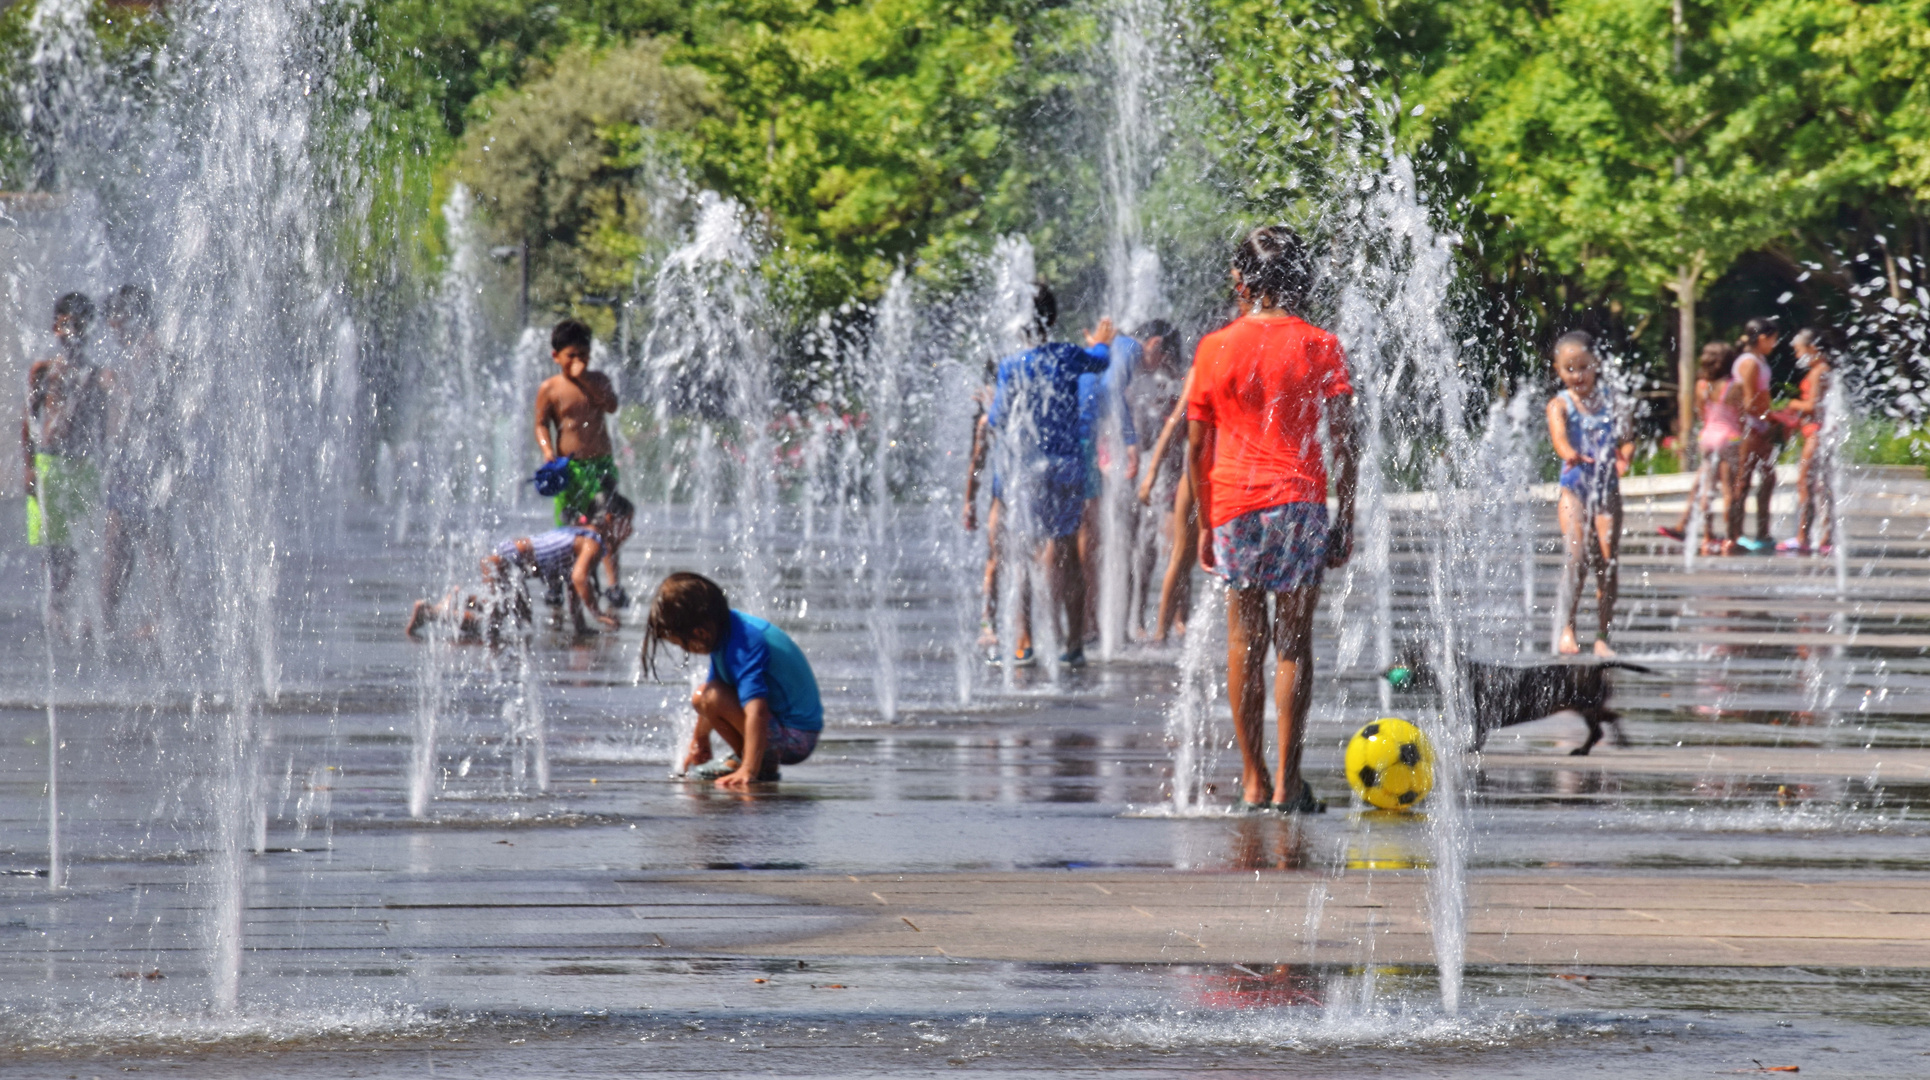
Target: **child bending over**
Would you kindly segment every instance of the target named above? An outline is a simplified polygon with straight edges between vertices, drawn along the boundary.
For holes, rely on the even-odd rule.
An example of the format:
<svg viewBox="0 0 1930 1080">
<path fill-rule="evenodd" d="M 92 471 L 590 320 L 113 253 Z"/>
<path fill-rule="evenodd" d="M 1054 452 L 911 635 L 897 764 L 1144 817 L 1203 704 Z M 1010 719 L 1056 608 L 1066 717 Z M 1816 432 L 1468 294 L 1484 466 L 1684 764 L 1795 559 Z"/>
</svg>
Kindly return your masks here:
<svg viewBox="0 0 1930 1080">
<path fill-rule="evenodd" d="M 1579 653 L 1574 623 L 1585 568 L 1592 571 L 1596 580 L 1599 628 L 1593 650 L 1599 656 L 1614 656 L 1608 641 L 1617 597 L 1619 544 L 1622 515 L 1619 479 L 1627 470 L 1634 451 L 1611 397 L 1601 388 L 1593 338 L 1585 332 L 1571 331 L 1556 342 L 1554 367 L 1565 388 L 1549 401 L 1546 412 L 1553 447 L 1562 464 L 1558 513 L 1567 556 L 1561 579 L 1561 628 L 1556 648 L 1562 655 Z"/>
<path fill-rule="evenodd" d="M 572 525 L 531 536 L 502 541 L 480 562 L 485 589 L 478 593 L 455 589 L 438 605 L 425 599 L 416 601 L 405 632 L 413 638 L 428 623 L 455 623 L 462 641 L 500 640 L 503 623 L 511 617 L 524 624 L 531 618 L 525 583 L 530 577 L 541 578 L 553 592 L 567 584 L 570 612 L 577 635 L 594 634 L 584 618 L 586 608 L 606 630 L 619 627 L 615 614 L 601 610 L 596 585 L 597 563 L 610 560 L 631 534 L 635 508 L 628 499 L 608 490 L 592 498 L 584 525 Z"/>
<path fill-rule="evenodd" d="M 710 656 L 709 680 L 690 698 L 698 722 L 680 771 L 712 763 L 712 734 L 722 737 L 734 756 L 723 764 L 697 770 L 699 778 L 713 778 L 717 787 L 737 790 L 780 779 L 779 766 L 801 763 L 814 751 L 824 722 L 817 681 L 805 655 L 785 632 L 762 618 L 731 609 L 720 585 L 696 573 L 674 572 L 661 583 L 647 620 L 641 662 L 654 676 L 657 651 L 667 642 L 689 653 Z"/>
</svg>

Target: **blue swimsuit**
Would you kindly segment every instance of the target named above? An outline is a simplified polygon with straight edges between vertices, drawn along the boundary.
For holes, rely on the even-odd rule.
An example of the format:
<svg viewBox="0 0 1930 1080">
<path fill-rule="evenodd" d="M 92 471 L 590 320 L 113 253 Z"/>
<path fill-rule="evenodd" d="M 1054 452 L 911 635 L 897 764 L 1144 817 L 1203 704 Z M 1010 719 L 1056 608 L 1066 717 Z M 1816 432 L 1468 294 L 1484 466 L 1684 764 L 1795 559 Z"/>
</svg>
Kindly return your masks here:
<svg viewBox="0 0 1930 1080">
<path fill-rule="evenodd" d="M 1570 391 L 1564 390 L 1560 395 L 1565 407 L 1567 435 L 1570 445 L 1587 461 L 1564 467 L 1560 475 L 1560 486 L 1575 493 L 1590 513 L 1604 513 L 1613 497 L 1619 495 L 1619 477 L 1616 467 L 1619 440 L 1617 419 L 1604 395 L 1596 394 L 1592 403 L 1597 407 L 1591 412 L 1584 412 Z"/>
</svg>

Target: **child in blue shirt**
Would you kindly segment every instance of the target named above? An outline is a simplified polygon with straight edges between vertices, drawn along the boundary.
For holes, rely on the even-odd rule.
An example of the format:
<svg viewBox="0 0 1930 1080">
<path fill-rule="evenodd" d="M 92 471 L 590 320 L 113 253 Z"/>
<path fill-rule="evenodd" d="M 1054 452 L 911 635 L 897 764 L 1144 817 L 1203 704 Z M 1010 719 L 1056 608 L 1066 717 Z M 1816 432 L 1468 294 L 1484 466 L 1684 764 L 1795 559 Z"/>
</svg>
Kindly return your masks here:
<svg viewBox="0 0 1930 1080">
<path fill-rule="evenodd" d="M 664 642 L 711 659 L 708 682 L 691 697 L 698 722 L 681 771 L 712 762 L 711 734 L 720 735 L 733 751 L 733 760 L 697 772 L 723 789 L 737 789 L 780 779 L 779 766 L 803 762 L 814 750 L 823 726 L 823 711 L 815 675 L 801 650 L 785 632 L 764 619 L 731 609 L 721 587 L 701 575 L 679 571 L 661 582 L 647 621 L 642 660 L 654 676 L 656 655 Z"/>
</svg>

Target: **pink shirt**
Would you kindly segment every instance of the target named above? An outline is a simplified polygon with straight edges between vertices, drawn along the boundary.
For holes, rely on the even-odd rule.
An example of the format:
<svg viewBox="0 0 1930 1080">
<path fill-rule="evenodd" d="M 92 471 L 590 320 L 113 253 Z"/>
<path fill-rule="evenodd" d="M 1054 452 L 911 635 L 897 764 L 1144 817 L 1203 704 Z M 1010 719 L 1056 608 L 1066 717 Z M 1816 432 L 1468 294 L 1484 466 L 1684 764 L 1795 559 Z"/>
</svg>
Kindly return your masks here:
<svg viewBox="0 0 1930 1080">
<path fill-rule="evenodd" d="M 1698 442 L 1701 449 L 1711 453 L 1719 452 L 1725 446 L 1741 437 L 1741 418 L 1738 408 L 1724 400 L 1734 380 L 1726 379 L 1718 384 L 1712 385 L 1710 395 L 1704 402 L 1702 416 L 1702 427 Z"/>
</svg>

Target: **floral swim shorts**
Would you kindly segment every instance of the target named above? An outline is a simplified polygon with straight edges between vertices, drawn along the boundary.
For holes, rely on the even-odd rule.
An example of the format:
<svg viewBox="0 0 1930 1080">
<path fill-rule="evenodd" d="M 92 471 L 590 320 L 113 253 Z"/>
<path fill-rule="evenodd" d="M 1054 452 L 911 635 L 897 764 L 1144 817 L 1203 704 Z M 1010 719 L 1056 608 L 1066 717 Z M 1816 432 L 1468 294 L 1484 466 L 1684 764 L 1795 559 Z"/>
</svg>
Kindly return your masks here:
<svg viewBox="0 0 1930 1080">
<path fill-rule="evenodd" d="M 1241 515 L 1213 530 L 1213 550 L 1217 566 L 1215 572 L 1232 588 L 1257 588 L 1279 593 L 1321 583 L 1328 551 L 1328 516 L 1325 502 L 1303 502 L 1285 504 Z"/>
</svg>

